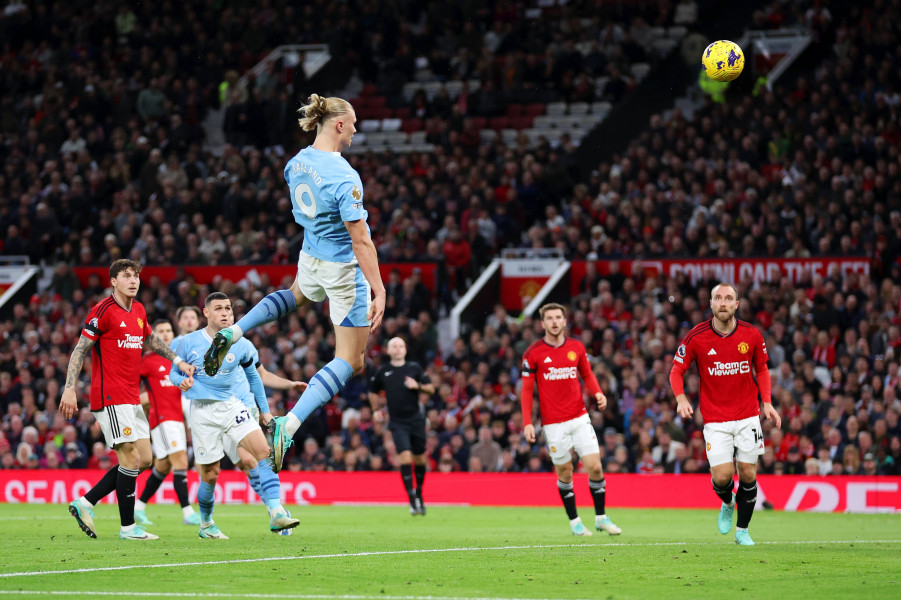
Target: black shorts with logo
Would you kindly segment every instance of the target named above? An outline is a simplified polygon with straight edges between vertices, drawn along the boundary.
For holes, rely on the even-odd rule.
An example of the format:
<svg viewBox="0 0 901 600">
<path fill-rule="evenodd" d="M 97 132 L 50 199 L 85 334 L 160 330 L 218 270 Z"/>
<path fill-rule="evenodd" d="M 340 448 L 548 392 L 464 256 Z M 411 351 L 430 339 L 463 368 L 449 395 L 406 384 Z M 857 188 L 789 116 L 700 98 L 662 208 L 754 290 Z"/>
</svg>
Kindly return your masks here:
<svg viewBox="0 0 901 600">
<path fill-rule="evenodd" d="M 396 419 L 392 418 L 389 422 L 389 427 L 397 452 L 410 451 L 415 455 L 421 455 L 425 453 L 426 439 L 425 419 L 421 417 L 416 417 L 412 419 Z"/>
</svg>

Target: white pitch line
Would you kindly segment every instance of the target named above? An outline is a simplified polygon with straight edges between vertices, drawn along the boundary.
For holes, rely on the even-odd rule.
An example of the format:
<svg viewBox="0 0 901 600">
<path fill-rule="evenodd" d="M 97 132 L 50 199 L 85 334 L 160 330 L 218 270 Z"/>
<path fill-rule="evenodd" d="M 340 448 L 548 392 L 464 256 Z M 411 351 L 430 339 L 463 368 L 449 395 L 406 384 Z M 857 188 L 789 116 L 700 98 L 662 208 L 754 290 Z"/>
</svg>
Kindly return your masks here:
<svg viewBox="0 0 901 600">
<path fill-rule="evenodd" d="M 134 569 L 152 569 L 229 564 L 240 564 L 276 561 L 345 558 L 398 555 L 461 552 L 471 552 L 569 548 L 586 548 L 599 549 L 619 547 L 649 547 L 725 545 L 724 542 L 660 542 L 656 543 L 563 544 L 549 545 L 522 545 L 487 547 L 464 547 L 386 551 L 372 551 L 352 553 L 345 553 L 240 559 L 157 564 L 134 565 L 43 571 L 0 573 L 0 578 L 4 578 L 118 571 Z M 901 543 L 901 540 L 808 540 L 804 541 L 782 541 L 758 542 L 759 545 L 829 544 L 839 545 L 850 544 L 860 544 Z"/>
<path fill-rule="evenodd" d="M 150 592 L 136 592 L 70 591 L 54 590 L 40 591 L 0 590 L 0 595 L 30 595 L 39 596 L 43 595 L 54 596 L 122 596 L 147 597 L 182 598 L 240 598 L 282 600 L 323 600 L 327 599 L 348 600 L 366 600 L 374 597 L 373 594 L 362 595 L 346 594 L 339 595 L 331 594 L 284 594 L 230 593 Z M 531 598 L 501 598 L 485 597 L 396 595 L 377 594 L 381 600 L 538 600 Z"/>
</svg>

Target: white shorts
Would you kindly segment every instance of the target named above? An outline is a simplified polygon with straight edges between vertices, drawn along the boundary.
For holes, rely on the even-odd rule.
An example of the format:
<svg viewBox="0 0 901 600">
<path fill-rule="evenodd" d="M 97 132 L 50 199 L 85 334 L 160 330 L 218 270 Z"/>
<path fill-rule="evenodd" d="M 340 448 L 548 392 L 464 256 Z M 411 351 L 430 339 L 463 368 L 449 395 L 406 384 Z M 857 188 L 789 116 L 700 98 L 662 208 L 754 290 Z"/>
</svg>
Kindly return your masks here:
<svg viewBox="0 0 901 600">
<path fill-rule="evenodd" d="M 755 465 L 758 457 L 764 453 L 763 432 L 760 421 L 759 416 L 753 416 L 742 420 L 705 424 L 703 430 L 708 462 L 711 467 L 732 462 L 734 454 L 736 461 Z"/>
<path fill-rule="evenodd" d="M 185 425 L 183 422 L 173 421 L 162 421 L 154 428 L 150 432 L 151 441 L 154 457 L 160 460 L 166 458 L 171 454 L 182 451 L 186 451 L 187 447 Z"/>
<path fill-rule="evenodd" d="M 314 302 L 322 302 L 327 296 L 330 302 L 329 307 L 331 320 L 335 325 L 351 327 L 368 327 L 370 323 L 368 318 L 371 301 L 371 288 L 356 260 L 349 263 L 330 262 L 315 258 L 304 252 L 299 253 L 297 281 L 304 296 Z"/>
<path fill-rule="evenodd" d="M 552 461 L 556 465 L 565 464 L 572 461 L 571 450 L 574 449 L 580 457 L 599 453 L 599 446 L 596 434 L 591 424 L 589 414 L 585 415 L 563 422 L 543 426 L 545 437 Z"/>
<path fill-rule="evenodd" d="M 230 457 L 237 455 L 237 447 L 246 436 L 260 427 L 243 404 L 237 398 L 226 401 L 208 401 L 192 400 L 190 428 L 191 427 L 196 464 L 211 464 L 219 461 L 227 452 Z"/>
<path fill-rule="evenodd" d="M 92 412 L 96 419 L 100 424 L 107 445 L 112 448 L 119 444 L 136 441 L 140 439 L 148 439 L 150 435 L 149 423 L 140 404 L 128 405 L 109 405 L 100 411 Z"/>
<path fill-rule="evenodd" d="M 252 405 L 244 403 L 244 407 L 250 414 L 254 423 L 259 423 L 260 413 L 258 408 L 254 402 Z M 225 451 L 231 462 L 236 465 L 242 460 L 238 452 L 238 447 L 234 446 L 233 448 L 226 448 Z"/>
<path fill-rule="evenodd" d="M 181 401 L 182 409 L 184 417 L 184 424 L 189 427 L 190 427 L 188 423 L 189 421 L 190 414 L 191 400 L 183 394 L 181 397 Z"/>
</svg>

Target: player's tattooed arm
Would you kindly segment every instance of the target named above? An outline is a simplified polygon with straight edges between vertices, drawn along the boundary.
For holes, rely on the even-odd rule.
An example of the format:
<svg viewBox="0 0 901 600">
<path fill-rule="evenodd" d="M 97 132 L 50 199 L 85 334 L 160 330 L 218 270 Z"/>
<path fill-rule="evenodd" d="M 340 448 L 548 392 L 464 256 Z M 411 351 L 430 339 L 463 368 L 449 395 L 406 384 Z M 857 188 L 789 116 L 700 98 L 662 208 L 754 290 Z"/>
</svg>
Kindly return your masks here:
<svg viewBox="0 0 901 600">
<path fill-rule="evenodd" d="M 64 386 L 64 390 L 74 388 L 81 372 L 85 356 L 89 352 L 95 341 L 81 334 L 78 342 L 71 355 L 68 366 L 66 381 Z"/>
<path fill-rule="evenodd" d="M 169 348 L 169 347 L 155 332 L 151 332 L 150 335 L 145 338 L 144 344 L 144 348 L 151 351 L 168 360 L 171 362 L 176 360 L 177 356 L 175 352 Z"/>
</svg>

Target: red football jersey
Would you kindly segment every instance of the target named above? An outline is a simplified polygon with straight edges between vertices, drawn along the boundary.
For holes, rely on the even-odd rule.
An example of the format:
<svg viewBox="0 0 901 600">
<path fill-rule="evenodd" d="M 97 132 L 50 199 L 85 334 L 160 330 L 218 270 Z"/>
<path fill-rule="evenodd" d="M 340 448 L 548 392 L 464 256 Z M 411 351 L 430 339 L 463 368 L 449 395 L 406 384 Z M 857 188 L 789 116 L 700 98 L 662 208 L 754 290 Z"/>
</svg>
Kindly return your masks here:
<svg viewBox="0 0 901 600">
<path fill-rule="evenodd" d="M 150 406 L 148 417 L 151 430 L 164 421 L 184 422 L 181 400 L 181 390 L 170 381 L 169 376 L 172 363 L 159 355 L 151 352 L 142 356 L 140 375 L 148 391 Z"/>
<path fill-rule="evenodd" d="M 577 376 L 581 375 L 592 394 L 599 392 L 600 388 L 589 364 L 585 347 L 581 342 L 573 338 L 566 338 L 560 347 L 551 346 L 543 338 L 530 346 L 523 355 L 522 374 L 523 380 L 522 411 L 525 424 L 531 424 L 532 404 L 531 390 L 536 386 L 539 397 L 541 417 L 544 425 L 564 422 L 578 417 L 587 413 L 580 382 Z"/>
<path fill-rule="evenodd" d="M 768 354 L 762 334 L 756 327 L 747 322 L 737 320 L 737 326 L 731 333 L 724 335 L 716 331 L 710 319 L 696 326 L 685 336 L 673 359 L 675 365 L 687 370 L 693 361 L 697 362 L 700 381 L 700 411 L 705 423 L 735 421 L 759 415 L 759 391 L 752 372 L 752 366 L 756 374 L 767 369 Z"/>
<path fill-rule="evenodd" d="M 130 311 L 126 309 L 111 296 L 94 306 L 88 315 L 83 327 L 82 334 L 95 342 L 92 351 L 91 410 L 98 411 L 109 405 L 140 404 L 139 393 L 140 366 L 144 340 L 152 331 L 147 321 L 146 311 L 140 302 L 133 301 Z"/>
</svg>

